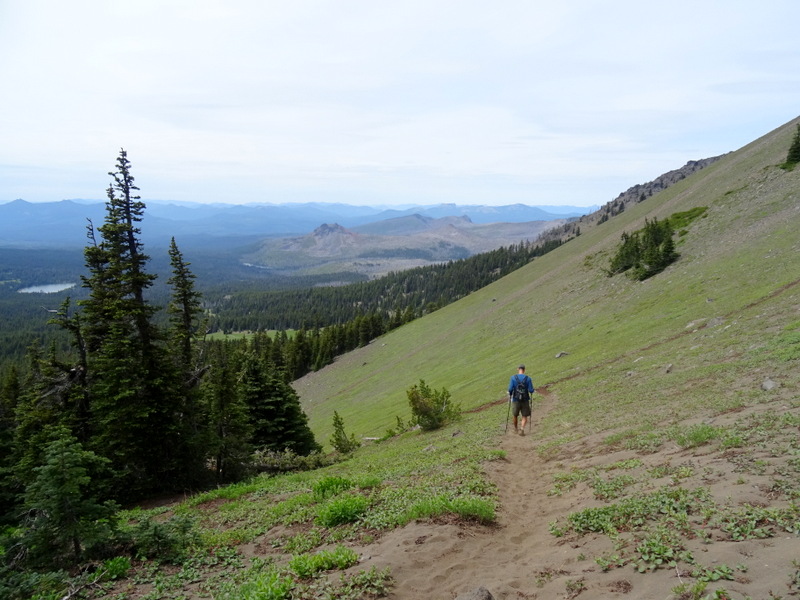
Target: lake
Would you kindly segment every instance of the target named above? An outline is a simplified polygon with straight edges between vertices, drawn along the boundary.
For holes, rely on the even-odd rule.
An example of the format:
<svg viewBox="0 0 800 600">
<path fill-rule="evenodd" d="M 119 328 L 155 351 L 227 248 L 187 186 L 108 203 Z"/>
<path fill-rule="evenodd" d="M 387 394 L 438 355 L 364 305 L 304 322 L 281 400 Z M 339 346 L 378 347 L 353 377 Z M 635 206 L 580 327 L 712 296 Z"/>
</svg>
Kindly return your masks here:
<svg viewBox="0 0 800 600">
<path fill-rule="evenodd" d="M 53 293 L 62 291 L 74 287 L 76 283 L 56 283 L 54 284 L 48 284 L 23 288 L 18 290 L 18 293 Z"/>
</svg>

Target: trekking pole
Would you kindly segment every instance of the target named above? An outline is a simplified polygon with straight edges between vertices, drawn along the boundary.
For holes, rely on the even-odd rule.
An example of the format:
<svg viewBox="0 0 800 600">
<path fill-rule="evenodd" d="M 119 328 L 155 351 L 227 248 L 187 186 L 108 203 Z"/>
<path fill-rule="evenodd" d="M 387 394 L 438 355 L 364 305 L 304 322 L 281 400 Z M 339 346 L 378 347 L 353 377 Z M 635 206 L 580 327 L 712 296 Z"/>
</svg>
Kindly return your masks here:
<svg viewBox="0 0 800 600">
<path fill-rule="evenodd" d="M 532 419 L 533 411 L 532 400 L 533 394 L 530 394 L 530 397 L 529 402 L 531 410 L 531 414 L 529 418 L 529 435 L 533 434 L 532 433 Z M 535 394 L 535 389 L 534 392 Z"/>
<path fill-rule="evenodd" d="M 507 433 L 508 429 L 508 425 L 510 414 L 511 403 L 511 399 L 509 396 L 508 407 L 507 418 L 505 428 L 505 433 Z"/>
<path fill-rule="evenodd" d="M 529 406 L 529 410 L 530 414 L 528 418 L 529 432 L 529 436 L 532 432 L 532 428 L 533 406 L 533 401 L 532 394 L 529 394 L 529 398 L 528 402 Z"/>
</svg>

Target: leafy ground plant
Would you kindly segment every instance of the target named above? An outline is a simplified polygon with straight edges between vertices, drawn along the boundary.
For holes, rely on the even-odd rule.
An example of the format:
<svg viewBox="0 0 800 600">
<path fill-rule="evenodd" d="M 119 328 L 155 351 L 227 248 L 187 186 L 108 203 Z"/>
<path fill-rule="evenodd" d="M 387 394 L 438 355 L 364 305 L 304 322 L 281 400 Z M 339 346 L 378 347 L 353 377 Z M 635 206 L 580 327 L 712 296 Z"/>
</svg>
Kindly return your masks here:
<svg viewBox="0 0 800 600">
<path fill-rule="evenodd" d="M 317 523 L 324 527 L 332 527 L 357 521 L 360 516 L 366 512 L 369 502 L 364 496 L 358 495 L 348 495 L 341 497 L 335 498 L 320 508 L 317 516 Z"/>
<path fill-rule="evenodd" d="M 658 526 L 641 540 L 636 547 L 638 558 L 635 562 L 637 570 L 641 573 L 654 570 L 663 567 L 674 567 L 679 560 L 689 563 L 695 562 L 690 552 L 686 551 L 681 537 L 665 526 Z"/>
<path fill-rule="evenodd" d="M 315 499 L 319 501 L 335 496 L 350 488 L 354 485 L 352 481 L 346 478 L 338 476 L 325 476 L 316 482 L 312 488 Z"/>
<path fill-rule="evenodd" d="M 416 519 L 422 519 L 440 516 L 447 514 L 455 514 L 468 521 L 475 521 L 486 524 L 493 522 L 496 516 L 493 502 L 484 499 L 474 498 L 456 498 L 452 499 L 445 496 L 439 496 L 432 498 L 426 498 L 419 501 L 410 506 L 404 520 L 408 521 Z"/>
<path fill-rule="evenodd" d="M 358 554 L 352 550 L 338 544 L 334 550 L 324 550 L 313 555 L 305 554 L 298 555 L 292 558 L 289 563 L 289 569 L 301 579 L 307 579 L 319 572 L 334 569 L 344 569 L 349 567 L 358 562 Z"/>
</svg>

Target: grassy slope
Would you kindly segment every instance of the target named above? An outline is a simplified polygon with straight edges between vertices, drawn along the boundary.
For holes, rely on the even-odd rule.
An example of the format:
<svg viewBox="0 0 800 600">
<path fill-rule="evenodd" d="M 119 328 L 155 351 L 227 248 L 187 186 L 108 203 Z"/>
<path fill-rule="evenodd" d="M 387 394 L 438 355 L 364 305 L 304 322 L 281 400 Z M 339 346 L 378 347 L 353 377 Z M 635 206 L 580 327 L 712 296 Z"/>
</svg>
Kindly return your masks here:
<svg viewBox="0 0 800 600">
<path fill-rule="evenodd" d="M 676 185 L 599 226 L 584 227 L 581 237 L 479 292 L 382 338 L 295 384 L 319 441 L 328 441 L 334 409 L 343 417 L 347 429 L 359 436 L 379 436 L 397 420 L 410 416 L 404 391 L 422 378 L 433 388 L 446 387 L 465 410 L 504 398 L 508 378 L 520 361 L 526 363 L 536 385 L 547 385 L 558 394 L 558 407 L 548 415 L 539 436 L 571 439 L 598 430 L 652 425 L 723 410 L 750 400 L 766 375 L 781 381 L 786 388 L 797 389 L 797 374 L 768 350 L 771 337 L 796 319 L 799 288 L 780 289 L 800 280 L 797 227 L 800 222 L 800 168 L 789 173 L 779 168 L 795 130 L 793 122 L 774 131 Z M 661 218 L 698 206 L 708 206 L 707 216 L 693 223 L 677 245 L 682 258 L 660 275 L 643 283 L 621 277 L 608 278 L 602 273 L 623 232 L 641 228 L 645 218 Z"/>
</svg>

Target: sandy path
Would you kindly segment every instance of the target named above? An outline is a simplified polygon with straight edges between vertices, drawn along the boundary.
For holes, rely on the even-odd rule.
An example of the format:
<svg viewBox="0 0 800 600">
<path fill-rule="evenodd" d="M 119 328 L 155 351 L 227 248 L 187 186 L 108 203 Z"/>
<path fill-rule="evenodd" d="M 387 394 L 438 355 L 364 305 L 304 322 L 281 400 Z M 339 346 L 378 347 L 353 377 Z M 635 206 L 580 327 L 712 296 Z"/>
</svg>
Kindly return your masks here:
<svg viewBox="0 0 800 600">
<path fill-rule="evenodd" d="M 442 599 L 451 600 L 460 594 L 484 585 L 497 600 L 516 598 L 564 598 L 566 588 L 563 581 L 555 594 L 554 582 L 558 579 L 580 579 L 580 570 L 567 564 L 576 553 L 568 544 L 560 544 L 549 532 L 549 523 L 568 508 L 564 499 L 548 497 L 547 492 L 552 486 L 552 473 L 558 469 L 556 465 L 544 463 L 535 451 L 534 440 L 527 430 L 525 437 L 514 434 L 509 423 L 509 432 L 501 437 L 500 447 L 508 453 L 506 459 L 487 465 L 488 476 L 498 487 L 500 503 L 497 523 L 491 527 L 454 524 L 415 523 L 388 534 L 375 544 L 363 549 L 365 559 L 358 568 L 389 566 L 396 582 L 390 598 L 394 600 Z M 554 395 L 547 395 L 532 415 L 533 430 L 555 400 Z"/>
<path fill-rule="evenodd" d="M 632 563 L 603 572 L 594 559 L 619 553 L 631 555 L 634 550 L 614 548 L 611 538 L 595 535 L 556 537 L 550 533 L 550 524 L 574 511 L 605 504 L 597 500 L 589 486 L 582 485 L 561 496 L 548 494 L 554 487 L 554 474 L 567 472 L 575 466 L 583 469 L 638 457 L 645 463 L 643 469 L 665 464 L 690 464 L 696 472 L 692 479 L 680 482 L 688 488 L 707 486 L 715 497 L 734 504 L 766 505 L 765 481 L 749 475 L 747 482 L 723 456 L 707 450 L 684 450 L 676 445 L 668 445 L 659 453 L 640 456 L 631 451 L 611 451 L 602 443 L 603 435 L 590 436 L 561 449 L 558 460 L 544 460 L 536 451 L 536 436 L 503 433 L 505 422 L 498 423 L 499 445 L 506 453 L 506 458 L 487 464 L 487 476 L 498 487 L 499 505 L 494 526 L 479 526 L 461 523 L 416 522 L 382 536 L 375 544 L 360 549 L 364 560 L 355 569 L 389 567 L 395 581 L 390 600 L 451 600 L 482 585 L 498 600 L 525 599 L 546 600 L 584 598 L 593 600 L 632 599 L 670 600 L 677 597 L 673 590 L 680 584 L 695 580 L 670 566 L 640 575 Z M 797 537 L 777 529 L 774 537 L 734 542 L 716 533 L 713 545 L 696 538 L 686 542 L 700 565 L 748 565 L 748 572 L 738 568 L 735 580 L 721 581 L 705 590 L 707 595 L 720 586 L 730 591 L 733 598 L 781 597 L 782 592 L 798 589 Z M 557 401 L 555 394 L 546 394 L 533 413 L 533 431 Z M 752 411 L 767 410 L 757 405 Z"/>
</svg>

